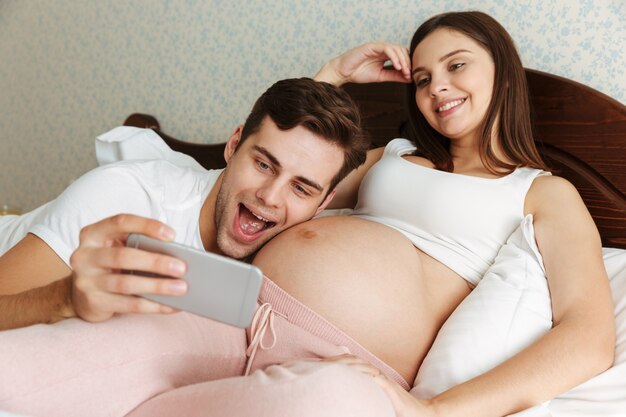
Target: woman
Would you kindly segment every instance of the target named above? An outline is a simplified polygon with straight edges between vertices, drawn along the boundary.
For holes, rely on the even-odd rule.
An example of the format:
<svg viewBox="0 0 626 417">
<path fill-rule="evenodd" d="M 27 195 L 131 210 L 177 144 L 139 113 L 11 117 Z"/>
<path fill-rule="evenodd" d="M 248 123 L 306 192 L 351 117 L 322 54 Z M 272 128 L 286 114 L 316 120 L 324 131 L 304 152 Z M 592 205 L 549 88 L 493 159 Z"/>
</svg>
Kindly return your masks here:
<svg viewBox="0 0 626 417">
<path fill-rule="evenodd" d="M 443 322 L 476 284 L 510 234 L 525 215 L 532 214 L 537 242 L 543 257 L 552 300 L 554 327 L 534 344 L 494 369 L 428 400 L 417 400 L 389 378 L 375 378 L 389 394 L 398 415 L 505 415 L 548 400 L 611 366 L 614 348 L 614 318 L 598 232 L 575 188 L 564 179 L 546 174 L 531 135 L 527 88 L 522 64 L 509 35 L 494 19 L 478 11 L 437 15 L 420 26 L 413 37 L 409 54 L 401 47 L 380 42 L 358 47 L 329 62 L 315 77 L 338 85 L 348 82 L 402 81 L 408 83 L 410 117 L 414 143 L 397 139 L 384 149 L 371 150 L 366 165 L 341 184 L 336 203 L 354 202 L 360 185 L 356 216 L 348 218 L 321 218 L 295 227 L 266 245 L 253 260 L 276 285 L 335 325 L 392 368 L 410 384 Z M 375 376 L 381 373 L 363 360 L 352 357 L 333 358 Z M 382 69 L 386 60 L 391 60 L 394 70 Z"/>
</svg>

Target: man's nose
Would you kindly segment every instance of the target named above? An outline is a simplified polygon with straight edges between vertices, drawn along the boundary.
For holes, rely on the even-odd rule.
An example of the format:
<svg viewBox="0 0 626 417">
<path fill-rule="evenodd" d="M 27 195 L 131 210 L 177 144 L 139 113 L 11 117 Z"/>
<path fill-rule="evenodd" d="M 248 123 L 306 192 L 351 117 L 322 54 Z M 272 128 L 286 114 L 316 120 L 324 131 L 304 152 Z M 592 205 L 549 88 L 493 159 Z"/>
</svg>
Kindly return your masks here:
<svg viewBox="0 0 626 417">
<path fill-rule="evenodd" d="M 275 178 L 267 181 L 259 188 L 257 192 L 257 196 L 266 206 L 271 207 L 279 207 L 283 204 L 284 200 L 284 191 L 285 185 Z"/>
</svg>

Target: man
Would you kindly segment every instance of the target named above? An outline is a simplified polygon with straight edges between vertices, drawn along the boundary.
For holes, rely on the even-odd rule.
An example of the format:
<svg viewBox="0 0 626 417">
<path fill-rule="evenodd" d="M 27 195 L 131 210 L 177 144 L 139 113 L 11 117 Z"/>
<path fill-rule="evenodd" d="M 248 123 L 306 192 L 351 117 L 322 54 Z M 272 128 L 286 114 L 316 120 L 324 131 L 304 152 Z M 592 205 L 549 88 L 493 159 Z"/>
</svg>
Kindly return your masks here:
<svg viewBox="0 0 626 417">
<path fill-rule="evenodd" d="M 335 186 L 346 174 L 364 162 L 367 145 L 362 139 L 358 111 L 348 95 L 330 85 L 305 79 L 278 82 L 259 98 L 244 126 L 235 129 L 225 148 L 226 169 L 202 174 L 161 161 L 127 162 L 105 166 L 88 173 L 37 214 L 29 235 L 0 258 L 0 291 L 0 319 L 5 328 L 22 327 L 0 333 L 0 355 L 3 359 L 3 370 L 0 374 L 0 409 L 27 415 L 68 416 L 126 415 L 148 399 L 171 393 L 191 408 L 195 404 L 177 390 L 210 382 L 214 396 L 201 395 L 211 403 L 211 411 L 221 416 L 230 406 L 236 415 L 245 414 L 238 393 L 246 390 L 249 410 L 257 409 L 259 395 L 283 409 L 282 400 L 294 393 L 296 399 L 315 393 L 309 399 L 321 407 L 319 392 L 330 407 L 335 407 L 336 385 L 355 378 L 365 386 L 368 397 L 377 397 L 390 410 L 384 394 L 368 379 L 342 365 L 283 367 L 257 372 L 269 359 L 257 360 L 269 345 L 263 335 L 273 333 L 273 322 L 281 329 L 280 339 L 288 342 L 289 350 L 277 349 L 271 362 L 280 363 L 283 358 L 325 357 L 346 351 L 333 340 L 321 339 L 296 323 L 278 322 L 266 304 L 259 305 L 253 324 L 246 331 L 190 314 L 115 314 L 171 312 L 169 308 L 134 295 L 143 293 L 179 294 L 185 291 L 184 281 L 146 278 L 119 272 L 132 269 L 180 277 L 185 269 L 176 259 L 124 247 L 128 233 L 140 233 L 162 240 L 170 240 L 238 258 L 245 258 L 278 233 L 321 212 L 333 197 Z M 291 402 L 293 416 L 315 408 L 300 400 Z M 28 326 L 34 323 L 50 323 L 76 315 L 86 320 L 63 320 L 52 326 Z M 362 403 L 360 395 L 344 402 L 344 411 Z M 167 410 L 156 404 L 167 415 L 185 415 L 185 410 Z M 369 414 L 380 416 L 377 409 L 367 406 Z M 297 385 L 289 383 L 296 375 Z"/>
<path fill-rule="evenodd" d="M 378 417 L 394 412 L 386 396 L 372 379 L 341 364 L 313 362 L 268 366 L 299 358 L 321 358 L 364 349 L 338 329 L 320 332 L 319 323 L 326 322 L 264 278 L 264 296 L 271 295 L 278 303 L 273 306 L 261 299 L 252 324 L 246 331 L 190 314 L 115 314 L 169 312 L 173 310 L 134 295 L 143 293 L 180 294 L 186 290 L 181 280 L 152 279 L 122 274 L 122 270 L 135 269 L 180 277 L 185 269 L 176 259 L 123 247 L 129 232 L 179 242 L 239 258 L 247 257 L 279 232 L 320 212 L 333 198 L 335 186 L 349 172 L 364 162 L 366 145 L 362 139 L 357 109 L 347 95 L 331 86 L 303 79 L 278 82 L 259 99 L 245 124 L 230 136 L 225 150 L 226 170 L 202 175 L 157 161 L 108 165 L 86 175 L 34 216 L 36 221 L 26 237 L 0 259 L 0 287 L 7 295 L 0 299 L 1 315 L 4 327 L 27 326 L 0 333 L 0 356 L 4 359 L 0 382 L 0 409 L 27 415 L 70 416 L 127 415 L 134 410 L 141 415 L 186 415 L 189 411 L 220 416 L 253 414 L 261 401 L 277 409 L 267 415 L 317 415 L 318 408 L 349 414 Z M 28 326 L 33 323 L 49 323 L 76 315 L 87 320 L 63 320 L 52 326 Z M 348 397 L 340 394 L 347 385 L 357 394 Z M 280 313 L 279 305 L 288 306 L 294 315 Z M 363 397 L 376 400 L 377 407 L 362 401 Z M 198 399 L 209 405 L 198 407 Z M 269 356 L 263 353 L 276 345 Z"/>
<path fill-rule="evenodd" d="M 37 323 L 53 323 L 68 317 L 78 316 L 88 321 L 104 321 L 119 313 L 169 313 L 173 309 L 134 295 L 143 293 L 178 295 L 187 291 L 184 280 L 166 280 L 121 274 L 121 270 L 139 269 L 148 272 L 181 277 L 185 267 L 182 262 L 166 256 L 125 248 L 124 243 L 129 233 L 141 233 L 161 240 L 172 240 L 236 258 L 245 258 L 282 230 L 309 219 L 324 209 L 333 197 L 335 185 L 349 172 L 364 162 L 367 145 L 362 139 L 358 110 L 347 94 L 330 85 L 307 79 L 294 79 L 277 82 L 259 98 L 245 124 L 237 128 L 229 138 L 225 149 L 226 169 L 201 174 L 160 161 L 120 163 L 94 170 L 75 182 L 58 198 L 38 212 L 29 234 L 0 258 L 0 329 L 22 327 Z"/>
</svg>

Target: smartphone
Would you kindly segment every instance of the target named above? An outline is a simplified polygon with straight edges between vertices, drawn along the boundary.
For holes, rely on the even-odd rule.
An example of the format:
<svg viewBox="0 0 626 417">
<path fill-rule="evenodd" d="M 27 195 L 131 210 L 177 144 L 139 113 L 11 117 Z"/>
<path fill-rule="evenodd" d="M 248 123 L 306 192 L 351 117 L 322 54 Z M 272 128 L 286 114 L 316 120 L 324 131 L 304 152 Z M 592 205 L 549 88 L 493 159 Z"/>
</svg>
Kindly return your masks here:
<svg viewBox="0 0 626 417">
<path fill-rule="evenodd" d="M 142 294 L 141 296 L 169 306 L 242 328 L 249 326 L 257 306 L 257 300 L 261 286 L 263 274 L 259 268 L 249 264 L 223 256 L 175 243 L 156 240 L 140 234 L 130 234 L 125 246 L 176 257 L 186 263 L 187 268 L 183 278 L 188 283 L 188 291 L 182 296 L 170 296 L 150 294 Z M 162 279 L 173 279 L 163 276 L 137 271 L 130 271 L 129 273 L 143 276 L 158 277 Z"/>
</svg>

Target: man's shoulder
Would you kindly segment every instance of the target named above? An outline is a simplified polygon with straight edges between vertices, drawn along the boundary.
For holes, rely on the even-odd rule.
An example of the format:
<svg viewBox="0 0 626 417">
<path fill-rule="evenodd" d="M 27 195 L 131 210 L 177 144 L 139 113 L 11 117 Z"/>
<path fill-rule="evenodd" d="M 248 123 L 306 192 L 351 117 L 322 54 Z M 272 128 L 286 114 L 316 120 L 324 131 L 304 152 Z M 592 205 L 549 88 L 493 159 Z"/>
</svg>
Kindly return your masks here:
<svg viewBox="0 0 626 417">
<path fill-rule="evenodd" d="M 165 160 L 135 160 L 116 162 L 104 165 L 93 170 L 83 176 L 72 185 L 74 193 L 78 192 L 81 195 L 91 195 L 98 190 L 97 194 L 115 194 L 117 199 L 122 196 L 140 200 L 142 195 L 154 203 L 186 200 L 211 189 L 214 185 L 222 170 L 200 170 L 177 165 Z"/>
<path fill-rule="evenodd" d="M 100 166 L 87 173 L 86 175 L 95 176 L 125 176 L 134 177 L 140 179 L 149 179 L 162 180 L 170 178 L 181 178 L 185 177 L 192 178 L 203 178 L 218 175 L 221 170 L 202 170 L 179 165 L 167 160 L 156 159 L 158 160 L 127 160 L 115 162 Z"/>
</svg>

